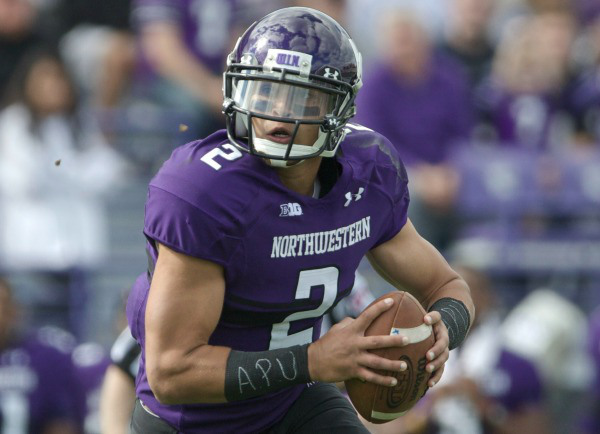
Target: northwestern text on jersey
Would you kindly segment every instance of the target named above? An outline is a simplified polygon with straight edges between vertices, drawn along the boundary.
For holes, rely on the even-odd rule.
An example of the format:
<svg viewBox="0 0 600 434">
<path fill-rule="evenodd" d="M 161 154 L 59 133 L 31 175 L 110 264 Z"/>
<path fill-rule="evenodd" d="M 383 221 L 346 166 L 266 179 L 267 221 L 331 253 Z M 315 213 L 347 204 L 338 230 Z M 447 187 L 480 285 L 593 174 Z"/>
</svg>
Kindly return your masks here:
<svg viewBox="0 0 600 434">
<path fill-rule="evenodd" d="M 334 252 L 353 245 L 370 237 L 370 215 L 358 221 L 346 226 L 328 231 L 310 233 L 293 235 L 277 236 L 273 237 L 271 258 L 281 258 L 312 255 Z"/>
</svg>

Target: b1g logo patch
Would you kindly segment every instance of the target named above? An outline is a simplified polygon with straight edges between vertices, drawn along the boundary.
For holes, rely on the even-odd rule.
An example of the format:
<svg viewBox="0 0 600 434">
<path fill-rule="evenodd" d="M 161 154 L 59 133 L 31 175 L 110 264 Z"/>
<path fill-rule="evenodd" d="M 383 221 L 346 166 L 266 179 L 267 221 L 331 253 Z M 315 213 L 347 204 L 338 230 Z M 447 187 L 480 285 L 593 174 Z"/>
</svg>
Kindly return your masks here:
<svg viewBox="0 0 600 434">
<path fill-rule="evenodd" d="M 288 203 L 284 204 L 281 204 L 280 207 L 281 210 L 280 217 L 284 217 L 299 216 L 303 214 L 301 206 L 297 203 Z"/>
</svg>

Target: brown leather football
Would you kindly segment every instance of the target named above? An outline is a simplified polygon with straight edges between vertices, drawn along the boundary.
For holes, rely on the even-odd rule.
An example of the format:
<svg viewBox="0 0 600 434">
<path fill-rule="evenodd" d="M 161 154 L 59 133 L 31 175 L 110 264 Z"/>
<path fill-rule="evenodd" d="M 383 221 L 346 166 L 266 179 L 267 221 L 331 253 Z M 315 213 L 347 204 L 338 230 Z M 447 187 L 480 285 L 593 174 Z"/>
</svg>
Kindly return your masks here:
<svg viewBox="0 0 600 434">
<path fill-rule="evenodd" d="M 374 350 L 372 352 L 383 357 L 396 360 L 404 360 L 408 367 L 405 371 L 397 372 L 377 371 L 382 374 L 395 377 L 398 381 L 395 387 L 381 386 L 355 379 L 347 380 L 345 384 L 349 397 L 359 414 L 365 419 L 373 423 L 384 423 L 396 419 L 414 406 L 425 393 L 428 388 L 427 384 L 431 375 L 425 369 L 427 363 L 426 352 L 433 347 L 435 340 L 431 326 L 424 323 L 423 319 L 426 312 L 420 303 L 409 293 L 401 291 L 394 291 L 378 298 L 373 304 L 385 298 L 391 298 L 395 300 L 394 305 L 374 320 L 365 332 L 365 336 L 398 334 L 409 337 L 410 342 L 407 346 Z"/>
</svg>

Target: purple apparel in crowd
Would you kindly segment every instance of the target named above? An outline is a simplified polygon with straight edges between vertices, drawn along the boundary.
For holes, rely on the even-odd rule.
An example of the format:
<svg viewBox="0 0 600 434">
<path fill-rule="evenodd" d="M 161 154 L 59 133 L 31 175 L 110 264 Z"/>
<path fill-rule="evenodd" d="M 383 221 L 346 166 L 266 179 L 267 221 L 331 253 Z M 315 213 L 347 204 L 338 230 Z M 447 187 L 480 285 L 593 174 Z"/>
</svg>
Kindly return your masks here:
<svg viewBox="0 0 600 434">
<path fill-rule="evenodd" d="M 594 67 L 581 74 L 569 89 L 568 98 L 568 106 L 576 118 L 579 129 L 588 134 L 590 138 L 596 141 L 600 141 L 600 81 L 599 79 L 600 67 Z"/>
<path fill-rule="evenodd" d="M 132 18 L 135 28 L 139 31 L 144 25 L 156 22 L 172 22 L 180 28 L 186 46 L 210 71 L 220 74 L 224 68 L 227 51 L 230 47 L 232 29 L 239 18 L 237 12 L 244 0 L 133 0 Z"/>
<path fill-rule="evenodd" d="M 504 145 L 543 150 L 553 146 L 553 144 L 565 144 L 568 125 L 564 123 L 566 113 L 563 109 L 564 101 L 562 95 L 555 95 L 531 93 L 514 94 L 506 91 L 490 82 L 481 87 L 479 98 L 484 106 L 483 110 L 487 112 L 497 135 L 497 139 Z"/>
<path fill-rule="evenodd" d="M 501 350 L 496 365 L 481 383 L 481 386 L 486 396 L 492 399 L 506 411 L 510 413 L 516 412 L 529 405 L 542 403 L 543 389 L 541 377 L 537 369 L 530 361 L 507 350 Z"/>
<path fill-rule="evenodd" d="M 319 338 L 323 315 L 352 290 L 356 270 L 363 256 L 371 249 L 395 236 L 407 221 L 408 196 L 406 171 L 396 152 L 385 138 L 360 126 L 348 125 L 348 135 L 340 146 L 337 159 L 342 172 L 331 190 L 319 199 L 298 194 L 284 187 L 275 171 L 260 159 L 241 152 L 229 144 L 225 131 L 221 130 L 201 141 L 193 142 L 178 148 L 150 183 L 144 231 L 149 241 L 148 248 L 153 261 L 157 258 L 156 241 L 182 253 L 211 261 L 224 267 L 226 287 L 222 314 L 208 344 L 227 346 L 240 351 L 262 351 L 309 343 Z M 180 431 L 186 433 L 261 432 L 280 420 L 307 385 L 298 385 L 256 398 L 224 404 L 160 405 L 149 388 L 143 351 L 137 381 L 137 395 L 148 408 Z M 145 344 L 144 315 L 149 289 L 148 277 L 143 273 L 136 282 L 128 299 L 127 314 L 132 333 L 143 348 Z"/>
<path fill-rule="evenodd" d="M 444 161 L 453 143 L 467 140 L 473 127 L 474 117 L 470 92 L 466 74 L 458 64 L 442 55 L 435 55 L 429 68 L 429 73 L 418 83 L 406 83 L 386 65 L 382 63 L 375 65 L 364 78 L 364 84 L 357 98 L 357 110 L 356 121 L 381 133 L 393 143 L 407 166 L 423 163 L 435 164 Z"/>
<path fill-rule="evenodd" d="M 596 0 L 574 0 L 574 8 L 577 15 L 579 19 L 583 23 L 589 23 L 596 19 L 600 16 L 600 3 Z"/>
<path fill-rule="evenodd" d="M 36 335 L 14 340 L 0 351 L 0 427 L 2 432 L 25 434 L 41 434 L 48 423 L 60 421 L 72 423 L 74 427 L 82 427 L 84 398 L 80 384 L 75 376 L 70 352 L 72 348 L 63 336 L 67 334 L 45 327 Z"/>
<path fill-rule="evenodd" d="M 86 434 L 94 434 L 100 432 L 100 415 L 99 410 L 101 389 L 106 370 L 110 364 L 110 359 L 101 345 L 91 342 L 78 345 L 73 352 L 72 357 L 76 375 L 83 389 L 85 396 L 84 430 Z"/>
</svg>

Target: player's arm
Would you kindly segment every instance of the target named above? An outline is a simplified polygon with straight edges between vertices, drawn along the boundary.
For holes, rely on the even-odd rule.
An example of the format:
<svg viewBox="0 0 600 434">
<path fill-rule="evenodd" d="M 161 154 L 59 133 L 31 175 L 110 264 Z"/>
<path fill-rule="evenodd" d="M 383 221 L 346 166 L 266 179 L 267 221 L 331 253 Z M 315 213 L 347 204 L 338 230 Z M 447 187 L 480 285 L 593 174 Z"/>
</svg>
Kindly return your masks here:
<svg viewBox="0 0 600 434">
<path fill-rule="evenodd" d="M 225 285 L 222 267 L 214 263 L 179 253 L 159 244 L 159 252 L 152 280 L 145 314 L 146 350 L 146 368 L 148 380 L 153 393 L 160 402 L 168 404 L 207 402 L 225 402 L 224 390 L 226 362 L 230 352 L 230 348 L 208 345 L 208 341 L 216 326 L 221 313 L 224 299 Z"/>
<path fill-rule="evenodd" d="M 309 345 L 257 352 L 233 351 L 228 347 L 208 345 L 209 339 L 216 327 L 221 314 L 225 291 L 223 268 L 214 263 L 182 254 L 160 245 L 146 310 L 146 370 L 150 386 L 158 401 L 167 404 L 218 402 L 245 399 L 272 392 L 281 388 L 314 380 L 333 382 L 358 377 L 383 385 L 392 385 L 393 377 L 379 375 L 368 368 L 399 372 L 403 362 L 389 360 L 372 354 L 366 350 L 403 345 L 401 336 L 384 336 L 364 337 L 364 331 L 373 319 L 392 306 L 382 301 L 371 307 L 352 323 L 339 324 L 326 334 L 327 338 Z"/>
<path fill-rule="evenodd" d="M 443 365 L 448 357 L 448 350 L 462 342 L 474 318 L 475 312 L 468 285 L 449 265 L 437 249 L 419 235 L 409 219 L 402 229 L 391 239 L 373 249 L 368 255 L 369 260 L 378 273 L 396 287 L 411 292 L 429 311 L 424 320 L 433 325 L 436 336 L 436 344 L 427 355 L 429 362 L 427 369 L 437 371 L 430 380 L 430 385 L 435 384 L 441 376 Z M 449 329 L 445 326 L 445 322 L 451 322 Z M 455 325 L 454 319 L 460 320 Z M 441 311 L 445 311 L 443 319 Z"/>
<path fill-rule="evenodd" d="M 142 48 L 150 63 L 161 75 L 185 88 L 193 95 L 217 111 L 221 111 L 222 101 L 222 79 L 214 74 L 203 64 L 197 58 L 185 45 L 179 26 L 175 22 L 165 21 L 158 21 L 144 24 L 141 34 L 141 40 Z"/>
<path fill-rule="evenodd" d="M 135 387 L 131 377 L 119 367 L 113 364 L 108 367 L 103 382 L 100 400 L 100 416 L 101 432 L 105 434 L 127 434 L 129 431 L 129 426 L 135 402 Z"/>
</svg>

